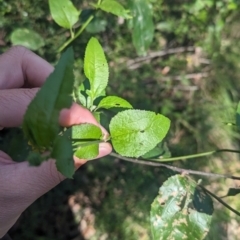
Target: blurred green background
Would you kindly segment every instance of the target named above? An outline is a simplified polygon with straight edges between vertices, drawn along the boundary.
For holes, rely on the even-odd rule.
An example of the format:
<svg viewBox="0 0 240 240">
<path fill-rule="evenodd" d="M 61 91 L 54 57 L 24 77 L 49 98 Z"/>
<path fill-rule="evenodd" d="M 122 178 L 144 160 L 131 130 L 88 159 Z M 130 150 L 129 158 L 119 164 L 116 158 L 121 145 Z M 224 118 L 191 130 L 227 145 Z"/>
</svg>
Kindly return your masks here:
<svg viewBox="0 0 240 240">
<path fill-rule="evenodd" d="M 172 122 L 166 141 L 173 157 L 222 148 L 238 149 L 240 137 L 235 126 L 226 126 L 226 122 L 235 122 L 235 110 L 240 97 L 240 68 L 239 64 L 240 54 L 240 0 L 148 0 L 152 10 L 154 26 L 154 39 L 145 57 L 138 56 L 131 39 L 131 31 L 126 20 L 99 11 L 94 13 L 95 19 L 86 30 L 73 44 L 76 59 L 75 70 L 77 79 L 83 80 L 82 68 L 83 56 L 87 41 L 93 36 L 97 37 L 104 48 L 110 67 L 110 78 L 107 94 L 121 96 L 130 101 L 135 108 L 150 110 L 165 114 Z M 163 168 L 150 167 L 129 163 L 110 157 L 98 160 L 91 161 L 77 171 L 73 180 L 67 180 L 39 199 L 24 212 L 10 232 L 14 240 L 30 239 L 43 240 L 120 240 L 150 240 L 149 212 L 151 204 L 157 194 L 162 182 L 174 173 Z M 60 55 L 56 52 L 69 36 L 69 32 L 61 28 L 52 20 L 47 1 L 13 0 L 0 0 L 0 48 L 2 53 L 12 46 L 13 32 L 24 27 L 37 43 L 36 53 L 54 65 Z M 240 171 L 239 155 L 223 153 L 214 156 L 174 163 L 174 165 L 185 168 L 237 175 Z M 240 230 L 238 217 L 215 201 L 214 219 L 207 239 L 233 240 L 239 238 Z M 219 196 L 225 195 L 229 187 L 238 187 L 240 182 L 227 180 L 218 180 L 203 178 L 204 185 Z M 74 0 L 75 7 L 85 10 L 80 15 L 79 24 L 85 21 L 88 15 L 93 13 L 88 1 Z M 236 208 L 240 209 L 239 196 L 223 199 Z M 121 0 L 120 2 L 127 8 L 129 1 Z M 37 32 L 35 36 L 31 31 Z"/>
</svg>

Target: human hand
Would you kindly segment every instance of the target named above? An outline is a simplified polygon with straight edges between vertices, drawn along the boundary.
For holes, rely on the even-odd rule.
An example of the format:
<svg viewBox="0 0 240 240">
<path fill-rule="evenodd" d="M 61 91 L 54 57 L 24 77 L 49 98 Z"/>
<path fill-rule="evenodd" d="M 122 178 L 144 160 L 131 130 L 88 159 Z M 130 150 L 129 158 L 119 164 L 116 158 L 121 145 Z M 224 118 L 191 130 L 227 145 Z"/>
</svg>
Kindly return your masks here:
<svg viewBox="0 0 240 240">
<path fill-rule="evenodd" d="M 29 104 L 49 74 L 53 71 L 53 67 L 43 59 L 23 47 L 18 46 L 12 48 L 4 54 L 0 56 L 0 129 L 4 127 L 19 127 L 22 123 L 24 114 Z M 15 222 L 23 211 L 38 198 L 61 182 L 65 178 L 56 170 L 55 162 L 52 158 L 43 163 L 38 167 L 29 166 L 27 162 L 16 163 L 5 153 L 0 150 L 0 238 L 4 235 Z M 67 126 L 84 123 L 90 123 L 99 125 L 93 116 L 90 111 L 74 103 L 70 109 L 63 109 L 60 114 L 59 121 L 60 125 Z M 97 158 L 102 157 L 110 153 L 112 149 L 110 143 L 101 143 L 99 146 L 99 154 Z M 74 157 L 75 165 L 76 169 L 86 162 L 85 161 Z M 107 135 L 106 130 L 100 126 L 104 134 Z"/>
</svg>

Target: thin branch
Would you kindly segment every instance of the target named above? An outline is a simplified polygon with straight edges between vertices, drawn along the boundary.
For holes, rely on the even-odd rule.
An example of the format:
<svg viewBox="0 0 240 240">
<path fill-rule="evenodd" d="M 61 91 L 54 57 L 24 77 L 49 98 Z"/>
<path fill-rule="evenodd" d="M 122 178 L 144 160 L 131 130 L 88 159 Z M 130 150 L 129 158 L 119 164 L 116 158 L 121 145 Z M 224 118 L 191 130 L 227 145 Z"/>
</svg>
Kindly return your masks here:
<svg viewBox="0 0 240 240">
<path fill-rule="evenodd" d="M 132 69 L 136 69 L 137 68 L 145 62 L 154 58 L 161 57 L 172 54 L 187 52 L 193 52 L 195 51 L 195 47 L 193 46 L 189 46 L 191 47 L 182 47 L 170 49 L 162 50 L 163 51 L 150 52 L 149 55 L 143 57 L 139 57 L 134 59 L 128 60 L 127 63 L 128 68 Z M 134 66 L 135 65 L 137 66 Z"/>
<path fill-rule="evenodd" d="M 240 216 L 240 212 L 239 212 L 233 208 L 225 202 L 219 197 L 214 194 L 207 189 L 201 185 L 198 186 L 200 187 L 207 193 L 214 198 L 224 206 L 229 209 L 229 210 L 233 212 L 237 215 Z"/>
<path fill-rule="evenodd" d="M 182 173 L 196 175 L 211 177 L 216 178 L 222 178 L 229 179 L 240 180 L 240 177 L 228 175 L 212 173 L 202 172 L 204 171 L 198 171 L 187 169 L 185 169 L 177 167 L 162 163 L 154 161 L 154 162 L 150 160 L 143 160 L 131 158 L 124 157 L 119 155 L 115 153 L 111 153 L 110 155 L 119 159 L 126 161 L 143 165 L 153 166 L 154 167 L 164 167 L 171 170 Z"/>
<path fill-rule="evenodd" d="M 211 155 L 217 153 L 221 152 L 225 152 L 240 153 L 240 150 L 228 149 L 218 149 L 216 150 L 215 150 L 207 152 L 200 153 L 187 155 L 183 156 L 174 157 L 166 158 L 151 159 L 151 161 L 157 162 L 161 161 L 162 162 L 170 162 L 174 161 L 183 160 L 194 158 L 197 158 Z"/>
<path fill-rule="evenodd" d="M 194 79 L 198 79 L 205 78 L 209 76 L 209 73 L 207 72 L 201 72 L 197 73 L 193 73 L 184 75 L 172 76 L 162 77 L 161 80 L 165 81 L 169 81 L 169 79 L 177 81 L 181 81 L 183 79 L 189 79 L 187 80 Z"/>
</svg>

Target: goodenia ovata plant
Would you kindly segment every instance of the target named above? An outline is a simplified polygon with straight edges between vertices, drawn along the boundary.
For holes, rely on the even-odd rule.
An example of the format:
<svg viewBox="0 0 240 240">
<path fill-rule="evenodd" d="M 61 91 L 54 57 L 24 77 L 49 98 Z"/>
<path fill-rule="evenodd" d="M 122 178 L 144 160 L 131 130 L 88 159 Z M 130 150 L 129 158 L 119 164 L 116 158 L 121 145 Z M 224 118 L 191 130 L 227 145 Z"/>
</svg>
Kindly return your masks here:
<svg viewBox="0 0 240 240">
<path fill-rule="evenodd" d="M 95 112 L 99 109 L 122 108 L 127 110 L 120 112 L 113 117 L 109 124 L 110 134 L 109 138 L 105 140 L 100 128 L 92 124 L 84 124 L 66 129 L 59 126 L 58 120 L 61 109 L 70 107 L 73 101 L 72 95 L 74 83 L 73 66 L 73 50 L 70 48 L 65 52 L 62 55 L 52 74 L 50 75 L 29 106 L 24 117 L 23 130 L 33 150 L 29 155 L 28 160 L 33 164 L 38 164 L 50 157 L 55 158 L 57 169 L 67 177 L 72 177 L 74 171 L 73 154 L 82 159 L 94 159 L 98 154 L 98 146 L 100 142 L 111 141 L 115 151 L 123 156 L 134 157 L 139 157 L 145 154 L 154 148 L 166 135 L 170 126 L 170 121 L 166 116 L 149 111 L 131 109 L 132 105 L 125 100 L 116 96 L 105 96 L 105 90 L 108 84 L 109 72 L 108 66 L 104 52 L 100 44 L 96 38 L 91 38 L 87 45 L 84 60 L 84 72 L 90 84 L 90 89 L 85 91 L 86 99 L 82 93 L 79 93 L 79 101 L 86 105 L 90 110 Z M 98 104 L 95 102 L 99 97 L 103 97 Z M 41 156 L 46 150 L 50 154 Z"/>
</svg>

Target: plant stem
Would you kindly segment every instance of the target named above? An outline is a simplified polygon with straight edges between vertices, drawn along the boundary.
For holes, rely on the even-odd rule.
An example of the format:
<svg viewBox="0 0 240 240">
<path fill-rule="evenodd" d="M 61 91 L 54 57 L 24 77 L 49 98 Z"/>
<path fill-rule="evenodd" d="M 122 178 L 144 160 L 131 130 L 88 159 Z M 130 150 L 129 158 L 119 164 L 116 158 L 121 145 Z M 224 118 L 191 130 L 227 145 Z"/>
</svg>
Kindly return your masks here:
<svg viewBox="0 0 240 240">
<path fill-rule="evenodd" d="M 214 194 L 207 189 L 201 185 L 198 186 L 200 187 L 208 194 L 214 198 L 224 206 L 229 209 L 229 210 L 233 212 L 237 215 L 240 216 L 240 212 L 239 212 L 233 208 L 225 202 L 219 197 Z"/>
<path fill-rule="evenodd" d="M 74 33 L 71 27 L 70 29 L 71 39 L 75 38 L 74 37 Z"/>
<path fill-rule="evenodd" d="M 79 36 L 81 35 L 81 34 L 84 30 L 94 17 L 92 14 L 87 20 L 78 31 L 73 38 L 71 38 L 67 41 L 59 48 L 57 52 L 61 52 L 62 51 L 71 43 Z"/>
<path fill-rule="evenodd" d="M 126 161 L 143 165 L 146 165 L 156 167 L 164 167 L 171 170 L 182 173 L 196 175 L 204 176 L 208 177 L 219 178 L 232 179 L 236 180 L 240 180 L 240 177 L 236 176 L 226 175 L 223 174 L 209 173 L 201 171 L 197 171 L 189 169 L 185 169 L 173 166 L 159 162 L 148 160 L 143 160 L 131 158 L 124 157 L 115 153 L 111 153 L 110 155 L 119 159 Z"/>
<path fill-rule="evenodd" d="M 188 155 L 184 156 L 175 157 L 165 158 L 151 159 L 151 161 L 164 162 L 176 161 L 180 160 L 184 160 L 193 158 L 197 158 L 207 156 L 220 152 L 227 152 L 240 153 L 240 150 L 224 149 L 217 149 L 219 150 L 215 150 L 207 152 L 206 152 L 195 154 Z"/>
</svg>

